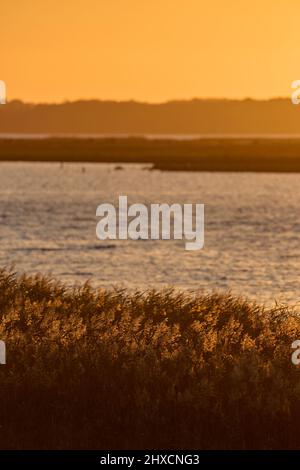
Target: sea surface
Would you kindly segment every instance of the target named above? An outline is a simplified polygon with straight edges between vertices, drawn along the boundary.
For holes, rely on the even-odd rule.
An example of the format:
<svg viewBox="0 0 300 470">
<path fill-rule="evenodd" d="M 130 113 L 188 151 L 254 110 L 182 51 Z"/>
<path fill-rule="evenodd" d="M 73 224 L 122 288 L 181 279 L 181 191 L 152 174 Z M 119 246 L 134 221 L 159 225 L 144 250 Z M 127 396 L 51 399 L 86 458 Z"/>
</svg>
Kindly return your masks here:
<svg viewBox="0 0 300 470">
<path fill-rule="evenodd" d="M 40 273 L 54 276 L 69 285 L 79 284 L 89 280 L 93 286 L 112 288 L 116 286 L 142 290 L 169 286 L 206 292 L 231 290 L 235 294 L 242 295 L 263 303 L 288 302 L 296 306 L 300 306 L 300 174 L 283 174 L 170 172 L 150 171 L 147 167 L 139 165 L 124 165 L 118 170 L 115 165 L 95 164 L 23 163 L 5 163 L 0 163 L 0 266 L 14 266 L 15 272 L 33 274 Z M 128 195 L 128 203 L 205 203 L 205 247 L 199 251 L 186 251 L 182 240 L 149 241 L 116 240 L 101 241 L 96 238 L 96 207 L 105 202 L 117 204 L 119 195 Z"/>
</svg>

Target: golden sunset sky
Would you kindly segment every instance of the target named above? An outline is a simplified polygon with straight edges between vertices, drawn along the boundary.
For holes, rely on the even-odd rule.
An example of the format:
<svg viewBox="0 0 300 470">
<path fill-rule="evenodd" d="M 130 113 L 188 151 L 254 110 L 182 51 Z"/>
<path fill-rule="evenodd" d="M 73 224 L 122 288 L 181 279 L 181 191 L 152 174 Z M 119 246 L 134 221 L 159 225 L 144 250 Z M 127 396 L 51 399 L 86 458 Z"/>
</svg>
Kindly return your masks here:
<svg viewBox="0 0 300 470">
<path fill-rule="evenodd" d="M 299 1 L 294 0 L 60 0 L 3 0 L 1 4 L 0 51 L 0 79 L 7 83 L 8 99 L 20 99 L 33 102 L 59 102 L 67 100 L 98 98 L 120 100 L 134 99 L 139 101 L 158 102 L 174 99 L 187 99 L 196 97 L 263 98 L 291 95 L 290 86 L 292 81 L 300 78 L 299 46 L 300 42 L 299 11 Z"/>
</svg>

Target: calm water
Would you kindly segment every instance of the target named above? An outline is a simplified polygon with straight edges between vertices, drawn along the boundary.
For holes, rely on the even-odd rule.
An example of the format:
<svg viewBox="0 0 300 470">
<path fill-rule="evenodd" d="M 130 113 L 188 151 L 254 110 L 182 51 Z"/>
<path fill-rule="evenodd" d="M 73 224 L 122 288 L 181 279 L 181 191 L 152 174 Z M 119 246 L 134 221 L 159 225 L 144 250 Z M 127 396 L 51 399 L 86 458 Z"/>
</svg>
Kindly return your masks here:
<svg viewBox="0 0 300 470">
<path fill-rule="evenodd" d="M 94 285 L 110 287 L 114 285 L 141 289 L 174 285 L 181 288 L 208 290 L 231 290 L 261 301 L 271 302 L 275 299 L 296 304 L 300 301 L 299 281 L 300 277 L 300 174 L 174 173 L 148 171 L 137 165 L 128 165 L 121 171 L 114 170 L 114 165 L 86 164 L 84 173 L 81 164 L 65 164 L 62 168 L 59 164 L 19 163 L 0 163 L 0 266 L 14 265 L 18 272 L 51 274 L 70 284 L 91 280 Z M 129 203 L 138 202 L 149 203 L 154 202 L 205 203 L 205 247 L 202 251 L 186 252 L 182 241 L 118 241 L 102 242 L 97 240 L 95 232 L 96 223 L 95 210 L 101 202 L 117 202 L 119 194 L 128 194 Z"/>
</svg>

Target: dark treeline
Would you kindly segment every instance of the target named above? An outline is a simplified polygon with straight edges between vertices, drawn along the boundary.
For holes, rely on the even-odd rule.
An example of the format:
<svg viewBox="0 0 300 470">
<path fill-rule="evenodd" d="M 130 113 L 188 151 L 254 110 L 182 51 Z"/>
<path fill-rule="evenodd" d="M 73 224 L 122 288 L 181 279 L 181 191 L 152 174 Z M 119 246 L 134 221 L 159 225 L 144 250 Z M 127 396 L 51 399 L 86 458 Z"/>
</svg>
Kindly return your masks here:
<svg viewBox="0 0 300 470">
<path fill-rule="evenodd" d="M 161 104 L 150 104 L 131 101 L 125 102 L 101 101 L 94 100 L 88 101 L 67 102 L 60 104 L 25 104 L 20 101 L 13 101 L 4 106 L 0 106 L 0 133 L 22 133 L 79 134 L 103 133 L 110 134 L 122 133 L 129 134 L 208 134 L 212 135 L 229 134 L 254 134 L 258 135 L 271 134 L 300 134 L 300 107 L 293 105 L 289 99 L 275 99 L 267 101 L 243 100 L 202 100 L 196 99 L 188 101 L 174 101 Z"/>
</svg>

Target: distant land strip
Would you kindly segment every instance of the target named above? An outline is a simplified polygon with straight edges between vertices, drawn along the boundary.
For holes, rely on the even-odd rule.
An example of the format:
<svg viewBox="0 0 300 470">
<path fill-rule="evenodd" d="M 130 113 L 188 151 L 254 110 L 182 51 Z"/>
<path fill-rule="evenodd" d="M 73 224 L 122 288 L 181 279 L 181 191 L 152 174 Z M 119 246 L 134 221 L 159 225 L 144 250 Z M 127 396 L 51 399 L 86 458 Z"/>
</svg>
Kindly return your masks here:
<svg viewBox="0 0 300 470">
<path fill-rule="evenodd" d="M 300 172 L 300 139 L 225 138 L 204 138 L 195 140 L 151 139 L 131 137 L 127 138 L 63 138 L 23 139 L 6 138 L 0 139 L 0 161 L 76 162 L 86 163 L 90 162 L 109 163 L 132 163 L 151 164 L 153 169 L 168 171 L 217 171 L 278 172 Z"/>
<path fill-rule="evenodd" d="M 133 101 L 118 102 L 114 101 L 86 100 L 53 104 L 32 104 L 14 100 L 0 107 L 0 134 L 36 134 L 59 135 L 67 134 L 78 135 L 102 134 L 107 135 L 209 135 L 213 137 L 224 135 L 256 135 L 262 137 L 266 135 L 300 135 L 300 107 L 292 104 L 291 99 L 284 98 L 267 100 L 251 100 L 199 99 L 175 101 L 157 104 L 144 103 Z"/>
</svg>

